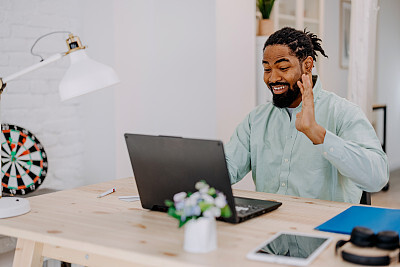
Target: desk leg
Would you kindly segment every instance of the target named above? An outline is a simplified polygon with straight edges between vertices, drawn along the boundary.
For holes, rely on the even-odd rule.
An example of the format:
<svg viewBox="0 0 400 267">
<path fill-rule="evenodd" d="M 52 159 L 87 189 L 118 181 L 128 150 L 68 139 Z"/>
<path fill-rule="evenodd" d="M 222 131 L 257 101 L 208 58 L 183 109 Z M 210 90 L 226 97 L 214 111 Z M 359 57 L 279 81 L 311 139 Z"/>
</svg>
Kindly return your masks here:
<svg viewBox="0 0 400 267">
<path fill-rule="evenodd" d="M 42 267 L 43 265 L 43 259 L 42 255 L 43 249 L 43 243 L 40 243 L 32 241 L 19 238 L 17 242 L 17 244 L 14 257 L 13 266 L 14 267 L 29 267 L 27 266 L 36 267 Z"/>
</svg>

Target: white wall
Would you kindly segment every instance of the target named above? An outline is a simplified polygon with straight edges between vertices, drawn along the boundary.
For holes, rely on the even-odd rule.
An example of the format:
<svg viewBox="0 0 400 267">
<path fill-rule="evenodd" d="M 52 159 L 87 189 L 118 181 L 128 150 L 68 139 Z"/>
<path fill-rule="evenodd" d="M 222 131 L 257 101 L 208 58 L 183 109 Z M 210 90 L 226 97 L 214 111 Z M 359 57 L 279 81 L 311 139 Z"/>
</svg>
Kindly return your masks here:
<svg viewBox="0 0 400 267">
<path fill-rule="evenodd" d="M 347 91 L 348 69 L 341 68 L 339 60 L 340 50 L 339 46 L 340 40 L 340 20 L 339 22 L 340 14 L 340 0 L 326 0 L 324 3 L 324 33 L 322 37 L 322 47 L 329 58 L 326 58 L 319 54 L 317 60 L 321 62 L 322 66 L 322 83 L 325 90 L 331 91 L 342 97 L 347 98 Z"/>
<path fill-rule="evenodd" d="M 217 129 L 218 137 L 224 141 L 228 141 L 235 128 L 256 105 L 256 64 L 255 60 L 256 54 L 255 48 L 256 44 L 255 6 L 253 1 L 232 0 L 217 0 L 216 4 L 217 18 L 216 16 L 217 42 L 217 54 L 216 56 L 217 68 Z"/>
<path fill-rule="evenodd" d="M 116 91 L 115 103 L 117 162 L 116 174 L 117 178 L 133 176 L 123 134 L 126 132 L 152 134 L 174 135 L 190 137 L 228 140 L 235 127 L 254 105 L 254 34 L 253 4 L 242 1 L 209 0 L 205 1 L 181 1 L 177 0 L 161 1 L 117 1 L 114 6 L 115 30 L 116 52 L 116 67 L 122 81 Z"/>
<path fill-rule="evenodd" d="M 250 1 L 234 0 L 217 0 L 216 4 L 217 20 L 216 18 L 217 40 L 216 46 L 217 54 L 216 58 L 217 66 L 217 79 L 216 83 L 217 89 L 217 111 L 216 115 L 217 119 L 217 137 L 225 142 L 229 140 L 235 128 L 256 105 L 256 40 L 255 9 L 254 2 Z M 255 186 L 250 173 L 241 181 L 233 186 L 234 188 L 241 189 L 254 190 Z"/>
<path fill-rule="evenodd" d="M 115 2 L 114 6 L 116 54 L 116 69 L 122 82 L 115 91 L 115 107 L 117 162 L 116 178 L 133 176 L 123 134 L 127 132 L 160 135 L 175 135 L 187 137 L 216 138 L 216 51 L 215 4 L 214 0 L 198 1 L 193 0 L 187 1 L 172 0 L 166 1 L 136 1 L 127 0 Z"/>
<path fill-rule="evenodd" d="M 400 1 L 396 0 L 380 0 L 380 9 L 378 15 L 377 52 L 376 68 L 378 93 L 377 102 L 383 104 L 387 105 L 387 140 L 386 149 L 389 160 L 390 170 L 400 169 L 400 144 L 399 140 L 400 132 L 400 58 L 399 48 L 400 40 L 400 31 L 397 29 L 400 24 Z"/>
<path fill-rule="evenodd" d="M 83 167 L 82 176 L 86 184 L 91 184 L 109 180 L 115 178 L 116 162 L 115 140 L 116 136 L 115 129 L 115 92 L 118 86 L 112 86 L 83 96 L 78 99 L 80 106 L 79 112 L 81 116 L 80 124 L 81 122 L 80 130 L 84 133 L 83 142 L 84 153 L 82 163 Z M 80 1 L 82 12 L 82 39 L 88 47 L 87 53 L 91 58 L 115 68 L 115 42 L 114 35 L 115 27 L 113 15 L 113 2 L 108 0 Z M 93 12 L 94 5 L 96 11 Z"/>
</svg>

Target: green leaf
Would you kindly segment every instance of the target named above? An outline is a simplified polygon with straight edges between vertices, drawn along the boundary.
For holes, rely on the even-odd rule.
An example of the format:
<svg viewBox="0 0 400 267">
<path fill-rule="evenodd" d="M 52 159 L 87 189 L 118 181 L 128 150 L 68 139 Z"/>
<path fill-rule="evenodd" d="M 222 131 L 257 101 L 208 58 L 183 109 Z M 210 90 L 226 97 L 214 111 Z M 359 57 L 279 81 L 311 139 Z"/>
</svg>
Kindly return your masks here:
<svg viewBox="0 0 400 267">
<path fill-rule="evenodd" d="M 179 226 L 178 227 L 180 228 L 190 220 L 199 218 L 196 216 L 189 216 L 191 217 L 187 217 L 185 221 L 181 221 L 179 222 Z"/>
<path fill-rule="evenodd" d="M 257 6 L 261 13 L 263 19 L 269 19 L 275 0 L 257 0 Z"/>
<path fill-rule="evenodd" d="M 178 219 L 179 221 L 181 217 L 177 214 L 176 213 L 176 209 L 172 207 L 171 206 L 168 210 L 167 214 L 172 217 Z"/>
<path fill-rule="evenodd" d="M 170 200 L 165 200 L 165 203 L 167 207 L 173 207 L 174 206 L 174 202 Z"/>
<path fill-rule="evenodd" d="M 227 205 L 221 209 L 221 217 L 227 218 L 231 217 L 232 213 L 230 207 Z"/>
<path fill-rule="evenodd" d="M 184 221 L 179 221 L 178 229 L 179 228 L 180 228 L 189 220 L 187 219 Z"/>
<path fill-rule="evenodd" d="M 175 214 L 178 216 L 182 216 L 184 214 L 184 210 L 175 210 Z"/>
<path fill-rule="evenodd" d="M 215 197 L 216 196 L 216 192 L 215 188 L 211 187 L 210 189 L 209 187 L 208 194 L 209 195 Z"/>
<path fill-rule="evenodd" d="M 203 212 L 207 210 L 209 208 L 213 206 L 212 204 L 204 202 L 205 201 L 202 201 L 198 204 L 201 210 L 201 212 Z"/>
</svg>

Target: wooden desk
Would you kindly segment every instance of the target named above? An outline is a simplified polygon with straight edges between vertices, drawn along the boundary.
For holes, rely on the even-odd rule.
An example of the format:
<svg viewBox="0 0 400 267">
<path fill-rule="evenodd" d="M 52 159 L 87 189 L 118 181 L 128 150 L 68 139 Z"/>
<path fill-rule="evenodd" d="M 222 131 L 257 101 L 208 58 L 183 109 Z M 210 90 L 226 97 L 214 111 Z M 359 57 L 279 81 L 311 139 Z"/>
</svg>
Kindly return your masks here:
<svg viewBox="0 0 400 267">
<path fill-rule="evenodd" d="M 218 236 L 218 250 L 205 254 L 191 254 L 183 251 L 183 229 L 177 229 L 178 222 L 164 213 L 143 210 L 138 202 L 126 202 L 119 200 L 118 196 L 138 194 L 132 177 L 29 198 L 33 210 L 26 215 L 0 220 L 0 234 L 19 238 L 14 260 L 14 266 L 41 266 L 42 256 L 79 264 L 86 266 L 131 266 L 135 265 L 154 266 L 274 266 L 273 264 L 247 260 L 245 256 L 251 250 L 278 231 L 314 232 L 323 235 L 334 236 L 334 241 L 347 236 L 315 231 L 313 228 L 348 208 L 350 204 L 262 193 L 235 190 L 234 195 L 281 201 L 283 205 L 272 212 L 237 225 L 221 222 L 217 222 Z M 344 262 L 334 255 L 334 242 L 325 250 L 310 266 L 355 266 Z M 114 186 L 118 187 L 116 192 L 103 198 L 97 198 L 98 195 Z"/>
</svg>

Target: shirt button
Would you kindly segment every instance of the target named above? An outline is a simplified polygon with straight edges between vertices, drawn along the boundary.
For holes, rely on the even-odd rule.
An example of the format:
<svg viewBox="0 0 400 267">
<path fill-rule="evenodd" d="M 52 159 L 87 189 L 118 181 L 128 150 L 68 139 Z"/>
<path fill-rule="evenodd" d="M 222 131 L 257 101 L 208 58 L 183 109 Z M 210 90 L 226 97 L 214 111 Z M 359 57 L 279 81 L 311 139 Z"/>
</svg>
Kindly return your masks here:
<svg viewBox="0 0 400 267">
<path fill-rule="evenodd" d="M 334 148 L 332 147 L 328 150 L 331 152 L 335 151 L 334 150 Z"/>
<path fill-rule="evenodd" d="M 283 188 L 284 186 L 285 188 L 286 184 L 284 182 L 281 184 Z"/>
<path fill-rule="evenodd" d="M 323 152 L 324 155 L 327 156 L 327 152 Z"/>
<path fill-rule="evenodd" d="M 284 159 L 285 162 L 287 163 L 289 160 L 288 159 Z"/>
</svg>

